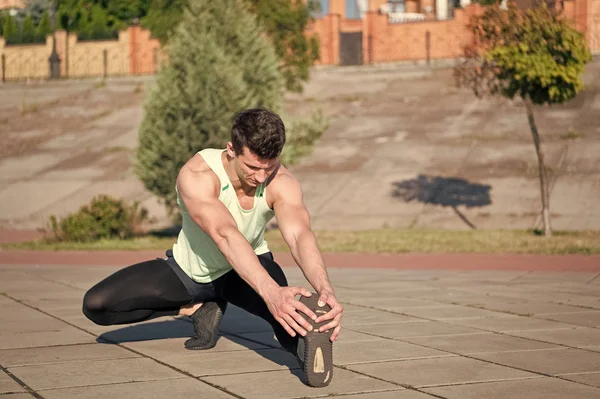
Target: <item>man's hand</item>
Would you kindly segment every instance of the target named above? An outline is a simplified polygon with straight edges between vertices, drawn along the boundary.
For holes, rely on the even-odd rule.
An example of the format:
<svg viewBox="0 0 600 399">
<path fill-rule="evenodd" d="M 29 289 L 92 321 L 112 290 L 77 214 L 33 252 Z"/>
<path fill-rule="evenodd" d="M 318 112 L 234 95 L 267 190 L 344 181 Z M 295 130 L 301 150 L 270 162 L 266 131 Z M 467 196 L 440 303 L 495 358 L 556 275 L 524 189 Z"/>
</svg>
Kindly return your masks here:
<svg viewBox="0 0 600 399">
<path fill-rule="evenodd" d="M 303 318 L 297 311 L 300 311 L 315 320 L 316 316 L 308 307 L 295 298 L 296 295 L 302 295 L 308 297 L 312 295 L 309 291 L 304 288 L 296 287 L 277 287 L 266 294 L 263 298 L 273 316 L 284 328 L 291 336 L 296 336 L 296 332 L 305 337 L 307 330 L 312 330 L 310 323 Z"/>
<path fill-rule="evenodd" d="M 337 340 L 341 327 L 340 323 L 343 315 L 343 307 L 337 300 L 332 292 L 328 290 L 322 290 L 320 294 L 318 306 L 323 306 L 327 303 L 332 309 L 327 313 L 318 317 L 315 321 L 317 323 L 327 320 L 333 320 L 320 328 L 319 331 L 322 332 L 332 329 L 335 329 L 330 337 L 331 342 Z"/>
</svg>

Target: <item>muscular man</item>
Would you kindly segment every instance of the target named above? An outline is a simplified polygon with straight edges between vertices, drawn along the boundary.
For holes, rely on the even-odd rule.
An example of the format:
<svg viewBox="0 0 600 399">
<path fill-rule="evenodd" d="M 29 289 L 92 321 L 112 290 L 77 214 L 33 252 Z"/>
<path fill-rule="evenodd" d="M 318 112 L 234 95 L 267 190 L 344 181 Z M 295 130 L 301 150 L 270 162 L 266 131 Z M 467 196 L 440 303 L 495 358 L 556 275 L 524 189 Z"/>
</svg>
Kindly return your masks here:
<svg viewBox="0 0 600 399">
<path fill-rule="evenodd" d="M 285 126 L 278 115 L 266 109 L 249 109 L 238 114 L 233 122 L 231 140 L 225 149 L 206 149 L 199 152 L 188 161 L 179 172 L 176 188 L 183 224 L 176 243 L 167 252 L 166 259 L 159 258 L 130 266 L 116 272 L 94 286 L 86 294 L 83 301 L 83 313 L 93 322 L 103 325 L 126 324 L 147 320 L 162 316 L 191 315 L 195 335 L 184 343 L 187 349 L 208 349 L 215 346 L 219 324 L 229 302 L 269 322 L 281 346 L 295 355 L 305 371 L 310 386 L 327 386 L 332 378 L 332 343 L 338 338 L 343 309 L 335 297 L 325 264 L 310 226 L 309 214 L 303 202 L 302 190 L 298 181 L 278 160 L 285 142 Z M 317 294 L 300 287 L 290 287 L 280 266 L 275 262 L 264 238 L 265 225 L 275 215 L 281 232 L 294 259 Z"/>
</svg>

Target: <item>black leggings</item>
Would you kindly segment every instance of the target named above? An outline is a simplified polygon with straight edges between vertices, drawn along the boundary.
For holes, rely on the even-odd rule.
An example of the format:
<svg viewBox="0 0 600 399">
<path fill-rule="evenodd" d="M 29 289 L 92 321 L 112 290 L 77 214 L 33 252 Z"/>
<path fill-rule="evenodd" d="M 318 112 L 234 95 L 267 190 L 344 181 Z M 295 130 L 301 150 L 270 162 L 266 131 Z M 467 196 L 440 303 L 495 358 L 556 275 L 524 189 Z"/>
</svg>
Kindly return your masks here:
<svg viewBox="0 0 600 399">
<path fill-rule="evenodd" d="M 205 284 L 196 283 L 181 271 L 172 258 L 163 259 L 158 258 L 121 269 L 92 287 L 85 295 L 83 301 L 83 313 L 93 322 L 100 325 L 111 325 L 135 323 L 163 316 L 174 316 L 178 314 L 181 307 L 193 303 L 220 299 L 231 303 L 265 320 L 271 325 L 280 344 L 287 349 L 291 349 L 295 346 L 297 338 L 291 337 L 274 318 L 263 300 L 233 269 L 213 282 Z M 281 286 L 287 286 L 287 280 L 280 266 L 274 261 L 271 252 L 257 256 L 259 261 L 273 279 Z"/>
</svg>

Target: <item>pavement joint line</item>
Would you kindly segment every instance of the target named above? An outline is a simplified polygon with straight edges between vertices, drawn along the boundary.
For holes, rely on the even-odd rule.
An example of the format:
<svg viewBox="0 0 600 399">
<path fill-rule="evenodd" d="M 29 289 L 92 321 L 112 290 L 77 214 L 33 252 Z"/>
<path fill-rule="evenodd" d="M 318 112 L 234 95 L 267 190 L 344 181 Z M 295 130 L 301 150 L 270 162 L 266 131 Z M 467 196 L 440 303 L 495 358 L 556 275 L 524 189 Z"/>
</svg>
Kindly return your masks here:
<svg viewBox="0 0 600 399">
<path fill-rule="evenodd" d="M 515 282 L 523 277 L 528 275 L 534 272 L 532 271 L 534 270 L 530 270 L 526 272 L 513 278 L 509 280 L 508 279 L 508 283 L 510 283 Z"/>
<path fill-rule="evenodd" d="M 238 399 L 246 399 L 241 396 L 229 391 L 225 388 L 196 377 L 189 373 L 159 360 L 128 347 L 118 343 L 112 342 L 93 333 L 85 329 L 51 314 L 38 308 L 37 308 L 9 295 L 4 293 L 3 295 L 23 305 L 47 315 L 55 319 L 63 322 L 77 329 L 93 336 L 105 342 L 115 345 L 140 356 L 144 358 L 152 360 L 183 375 L 193 378 L 210 386 L 234 397 Z M 42 396 L 37 399 L 44 399 Z"/>
<path fill-rule="evenodd" d="M 426 388 L 442 387 L 453 386 L 472 385 L 490 383 L 495 382 L 512 381 L 534 379 L 541 379 L 545 377 L 539 376 L 531 376 L 529 377 L 503 378 L 497 379 L 492 379 L 476 381 L 468 381 L 452 383 L 422 385 L 416 386 L 421 389 Z"/>
<path fill-rule="evenodd" d="M 371 390 L 358 392 L 344 393 L 335 393 L 325 394 L 314 396 L 310 396 L 310 398 L 314 398 L 335 397 L 344 397 L 348 396 L 351 397 L 356 395 L 367 394 L 376 393 L 374 394 L 381 393 L 396 392 L 406 390 L 406 387 L 401 389 L 395 389 L 375 390 Z M 290 399 L 306 399 L 306 396 L 300 396 L 292 398 Z"/>
<path fill-rule="evenodd" d="M 499 335 L 527 340 L 535 342 L 539 342 L 544 343 L 560 346 L 567 348 L 584 350 L 590 352 L 596 352 L 579 347 L 563 344 L 525 337 L 515 336 L 516 335 L 507 334 L 504 332 L 491 331 L 476 327 L 470 326 L 468 327 L 471 328 L 482 331 L 494 334 Z M 415 316 L 403 313 L 400 313 L 383 309 L 380 309 L 363 305 L 355 305 L 369 309 L 378 310 L 390 313 L 395 314 L 418 318 L 427 321 L 439 322 L 440 323 L 452 325 L 457 325 L 442 319 L 429 319 L 422 316 Z M 528 317 L 540 320 L 548 320 L 543 318 L 538 318 L 531 316 L 526 316 Z M 588 326 L 584 326 L 568 323 L 564 324 L 570 324 L 576 326 L 574 329 L 578 327 L 586 327 Z M 585 312 L 572 312 L 575 313 L 587 313 Z M 597 329 L 596 327 L 589 327 L 587 328 L 592 328 Z M 455 334 L 458 335 L 468 335 L 466 334 Z M 551 321 L 557 321 L 556 319 Z M 360 332 L 359 330 L 354 332 Z M 478 334 L 472 333 L 474 335 Z"/>
<path fill-rule="evenodd" d="M 566 373 L 562 373 L 556 375 L 558 376 L 564 376 L 579 375 L 596 374 L 600 374 L 600 369 L 599 371 L 582 372 Z"/>
<path fill-rule="evenodd" d="M 128 357 L 123 357 L 104 359 L 83 359 L 67 361 L 47 362 L 43 362 L 32 364 L 24 364 L 14 365 L 10 366 L 11 369 L 18 368 L 28 367 L 40 365 L 57 365 L 75 363 L 82 363 L 92 361 L 96 362 L 105 361 L 121 360 L 132 359 L 139 359 L 139 356 L 130 356 Z M 34 348 L 17 348 L 20 349 L 36 349 Z M 38 348 L 46 348 L 44 347 L 35 347 Z M 10 350 L 9 348 L 4 350 Z"/>
<path fill-rule="evenodd" d="M 559 376 L 522 368 L 512 365 L 508 365 L 500 363 L 485 359 L 481 359 L 469 354 L 463 354 L 455 352 L 450 351 L 450 350 L 431 347 L 425 345 L 407 341 L 397 338 L 391 338 L 391 339 L 419 346 L 424 348 L 437 350 L 473 360 L 480 361 L 502 367 L 509 368 L 530 373 L 535 374 L 546 377 L 559 379 L 582 385 L 589 386 L 596 388 L 598 387 L 585 383 L 577 381 L 573 381 L 563 378 Z M 362 332 L 366 334 L 390 339 L 389 337 L 385 337 L 370 333 Z M 569 349 L 582 349 L 578 348 L 566 347 Z M 550 350 L 557 349 L 559 348 L 550 348 Z M 588 351 L 592 352 L 598 353 L 594 351 Z"/>
<path fill-rule="evenodd" d="M 365 373 L 350 369 L 344 366 L 334 365 L 334 367 L 351 372 L 357 374 L 371 378 L 384 382 L 404 388 L 408 390 L 411 390 L 426 394 L 441 399 L 447 399 L 445 397 L 426 392 L 420 390 L 412 385 L 399 383 L 371 375 Z"/>
<path fill-rule="evenodd" d="M 448 354 L 444 355 L 423 356 L 406 358 L 381 360 L 367 361 L 356 362 L 340 364 L 340 366 L 345 366 L 343 367 L 358 365 L 386 363 L 402 362 L 406 361 L 419 360 L 429 359 L 444 358 L 458 357 L 457 355 Z"/>
<path fill-rule="evenodd" d="M 62 390 L 78 388 L 103 387 L 101 386 L 118 385 L 135 383 L 156 382 L 165 381 L 180 380 L 184 380 L 187 376 L 177 376 L 179 377 L 174 377 L 158 379 L 139 380 L 129 381 L 115 382 L 111 382 L 96 384 L 90 384 L 67 386 L 51 387 L 38 389 L 37 392 L 41 392 L 55 390 Z"/>
<path fill-rule="evenodd" d="M 5 374 L 20 386 L 37 399 L 46 399 L 38 393 L 13 374 L 6 368 L 4 366 L 0 365 L 0 371 L 4 372 Z M 0 394 L 0 396 L 2 395 L 4 394 Z"/>
<path fill-rule="evenodd" d="M 600 276 L 600 273 L 598 273 L 587 282 L 586 283 L 586 284 L 590 284 Z"/>
</svg>

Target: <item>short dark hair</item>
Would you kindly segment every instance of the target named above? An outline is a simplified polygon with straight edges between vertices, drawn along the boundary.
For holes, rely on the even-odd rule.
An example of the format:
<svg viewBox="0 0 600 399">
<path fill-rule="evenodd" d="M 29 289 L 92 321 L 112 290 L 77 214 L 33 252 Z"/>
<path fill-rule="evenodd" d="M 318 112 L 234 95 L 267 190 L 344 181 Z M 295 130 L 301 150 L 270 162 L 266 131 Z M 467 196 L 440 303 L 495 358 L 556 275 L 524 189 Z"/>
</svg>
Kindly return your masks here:
<svg viewBox="0 0 600 399">
<path fill-rule="evenodd" d="M 231 139 L 235 153 L 239 155 L 243 154 L 243 148 L 246 147 L 260 158 L 267 159 L 275 159 L 280 155 L 286 140 L 285 127 L 281 118 L 274 112 L 267 109 L 259 108 L 244 110 L 236 115 L 233 122 Z"/>
</svg>

